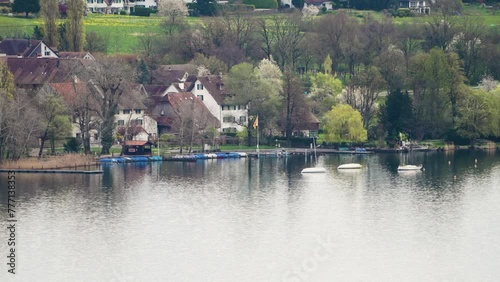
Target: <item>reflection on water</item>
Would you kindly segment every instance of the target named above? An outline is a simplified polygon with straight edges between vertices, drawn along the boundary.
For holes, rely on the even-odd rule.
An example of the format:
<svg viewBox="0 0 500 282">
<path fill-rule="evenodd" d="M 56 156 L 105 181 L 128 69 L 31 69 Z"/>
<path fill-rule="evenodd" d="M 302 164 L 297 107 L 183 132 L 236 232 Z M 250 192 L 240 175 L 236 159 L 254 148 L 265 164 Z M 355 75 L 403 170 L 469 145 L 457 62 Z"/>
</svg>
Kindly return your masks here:
<svg viewBox="0 0 500 282">
<path fill-rule="evenodd" d="M 500 159 L 498 153 L 459 151 L 452 154 L 434 152 L 430 153 L 320 156 L 318 163 L 328 170 L 325 174 L 300 174 L 301 169 L 312 165 L 312 158 L 298 157 L 271 159 L 211 160 L 193 163 L 176 163 L 172 162 L 116 165 L 107 166 L 103 175 L 53 175 L 19 174 L 17 183 L 18 201 L 19 273 L 14 281 L 333 281 L 429 281 L 455 280 L 466 281 L 495 281 L 499 274 L 500 252 L 498 219 L 500 215 Z M 396 172 L 400 163 L 424 165 L 426 171 Z M 364 166 L 361 170 L 337 170 L 337 165 L 356 161 Z M 6 202 L 5 174 L 0 174 L 0 201 Z M 3 203 L 0 209 L 0 219 L 5 222 L 6 207 Z M 4 268 L 0 273 L 0 280 L 11 279 Z M 6 244 L 1 242 L 0 255 L 7 254 Z"/>
</svg>

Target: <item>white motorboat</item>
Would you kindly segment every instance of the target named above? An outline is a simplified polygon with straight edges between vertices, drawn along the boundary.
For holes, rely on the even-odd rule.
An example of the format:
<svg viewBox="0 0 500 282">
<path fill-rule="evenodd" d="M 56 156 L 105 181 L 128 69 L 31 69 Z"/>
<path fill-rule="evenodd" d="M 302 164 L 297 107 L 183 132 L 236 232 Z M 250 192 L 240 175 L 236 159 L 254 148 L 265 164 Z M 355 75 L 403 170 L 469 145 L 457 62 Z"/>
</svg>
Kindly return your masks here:
<svg viewBox="0 0 500 282">
<path fill-rule="evenodd" d="M 361 169 L 362 167 L 362 165 L 358 163 L 346 163 L 348 164 L 343 164 L 339 166 L 338 165 L 338 169 Z"/>
<path fill-rule="evenodd" d="M 309 168 L 305 168 L 300 172 L 303 173 L 325 173 L 326 171 L 326 169 L 322 167 L 313 167 Z"/>
<path fill-rule="evenodd" d="M 398 166 L 398 171 L 415 171 L 422 170 L 422 165 L 402 165 Z"/>
<path fill-rule="evenodd" d="M 305 168 L 300 172 L 303 173 L 326 173 L 326 169 L 322 167 L 311 167 L 309 168 Z M 313 140 L 314 156 L 314 162 L 317 163 L 317 158 L 315 142 L 315 138 L 313 136 Z"/>
</svg>

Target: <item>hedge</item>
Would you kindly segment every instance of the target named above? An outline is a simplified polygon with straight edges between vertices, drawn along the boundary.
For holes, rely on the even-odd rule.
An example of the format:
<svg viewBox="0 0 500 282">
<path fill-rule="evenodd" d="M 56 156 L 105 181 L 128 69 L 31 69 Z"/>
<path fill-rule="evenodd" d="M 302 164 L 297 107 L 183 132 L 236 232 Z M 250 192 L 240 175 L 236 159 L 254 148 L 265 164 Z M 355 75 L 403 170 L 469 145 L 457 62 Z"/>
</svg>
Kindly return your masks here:
<svg viewBox="0 0 500 282">
<path fill-rule="evenodd" d="M 135 11 L 130 15 L 140 16 L 149 17 L 151 13 L 151 10 L 148 8 L 139 7 L 135 7 Z"/>
<path fill-rule="evenodd" d="M 247 5 L 251 5 L 255 6 L 256 9 L 276 9 L 278 8 L 278 4 L 277 0 L 243 0 L 243 4 Z"/>
</svg>

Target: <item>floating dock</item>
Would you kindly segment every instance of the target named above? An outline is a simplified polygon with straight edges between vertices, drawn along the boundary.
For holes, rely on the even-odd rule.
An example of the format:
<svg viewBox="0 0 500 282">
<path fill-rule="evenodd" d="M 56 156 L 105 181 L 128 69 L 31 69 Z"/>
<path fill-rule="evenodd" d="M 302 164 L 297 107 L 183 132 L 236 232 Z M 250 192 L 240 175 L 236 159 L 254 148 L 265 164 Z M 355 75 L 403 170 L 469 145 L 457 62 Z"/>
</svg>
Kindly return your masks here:
<svg viewBox="0 0 500 282">
<path fill-rule="evenodd" d="M 50 173 L 55 174 L 53 173 L 73 174 L 102 174 L 104 170 L 72 170 L 52 169 L 0 169 L 0 173 L 3 172 L 27 173 Z"/>
</svg>

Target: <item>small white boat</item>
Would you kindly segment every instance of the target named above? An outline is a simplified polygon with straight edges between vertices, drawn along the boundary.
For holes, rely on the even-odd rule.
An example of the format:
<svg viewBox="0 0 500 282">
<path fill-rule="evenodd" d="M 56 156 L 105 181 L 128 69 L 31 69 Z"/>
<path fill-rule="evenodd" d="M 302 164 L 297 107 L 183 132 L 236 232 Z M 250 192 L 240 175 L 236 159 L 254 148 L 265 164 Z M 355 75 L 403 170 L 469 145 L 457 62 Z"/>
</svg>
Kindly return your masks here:
<svg viewBox="0 0 500 282">
<path fill-rule="evenodd" d="M 243 158 L 246 157 L 248 157 L 247 153 L 242 152 L 238 152 L 239 156 Z"/>
<path fill-rule="evenodd" d="M 402 165 L 398 166 L 398 171 L 413 171 L 422 170 L 422 165 Z"/>
<path fill-rule="evenodd" d="M 312 167 L 310 168 L 305 168 L 300 172 L 303 173 L 326 173 L 326 169 L 322 167 Z"/>
<path fill-rule="evenodd" d="M 362 167 L 362 165 L 358 163 L 346 163 L 348 164 L 343 164 L 339 166 L 338 165 L 338 169 L 361 169 Z"/>
</svg>

